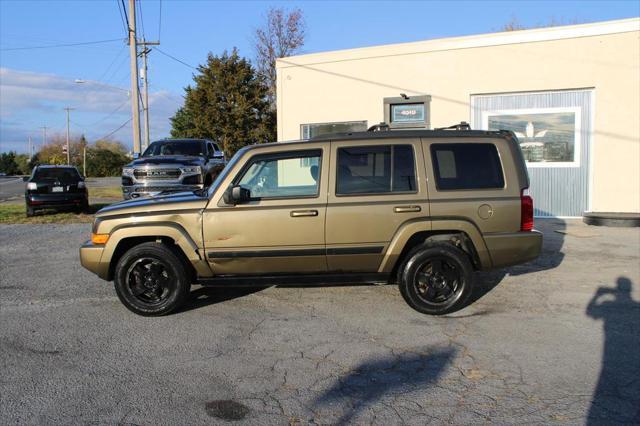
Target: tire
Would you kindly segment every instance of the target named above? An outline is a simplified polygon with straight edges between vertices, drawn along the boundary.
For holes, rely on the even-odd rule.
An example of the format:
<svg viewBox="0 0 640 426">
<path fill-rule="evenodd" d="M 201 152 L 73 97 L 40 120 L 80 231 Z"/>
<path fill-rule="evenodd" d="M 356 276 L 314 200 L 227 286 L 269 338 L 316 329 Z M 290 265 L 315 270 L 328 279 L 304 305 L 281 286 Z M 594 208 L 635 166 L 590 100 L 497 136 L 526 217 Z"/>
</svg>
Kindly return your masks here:
<svg viewBox="0 0 640 426">
<path fill-rule="evenodd" d="M 147 242 L 135 246 L 127 251 L 120 259 L 115 267 L 114 286 L 118 297 L 127 309 L 139 315 L 146 316 L 159 316 L 168 314 L 181 306 L 186 300 L 189 294 L 190 286 L 190 275 L 181 259 L 165 245 L 155 242 Z"/>
<path fill-rule="evenodd" d="M 456 311 L 465 306 L 473 290 L 473 267 L 467 254 L 453 245 L 445 243 L 425 243 L 410 251 L 400 269 L 398 279 L 400 292 L 405 301 L 415 310 L 424 314 L 435 315 L 441 315 Z"/>
<path fill-rule="evenodd" d="M 27 205 L 26 208 L 26 216 L 29 217 L 33 217 L 35 215 L 35 211 L 34 208 Z"/>
</svg>

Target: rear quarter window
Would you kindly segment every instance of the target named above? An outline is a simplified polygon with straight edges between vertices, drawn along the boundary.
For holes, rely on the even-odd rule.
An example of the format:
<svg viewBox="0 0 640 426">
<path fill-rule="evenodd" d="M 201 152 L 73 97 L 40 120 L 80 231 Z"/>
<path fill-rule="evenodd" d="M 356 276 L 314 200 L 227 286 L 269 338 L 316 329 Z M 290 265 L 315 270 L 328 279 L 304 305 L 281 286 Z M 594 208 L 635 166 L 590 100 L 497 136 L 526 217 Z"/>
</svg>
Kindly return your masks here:
<svg viewBox="0 0 640 426">
<path fill-rule="evenodd" d="M 504 177 L 499 155 L 496 146 L 490 143 L 457 143 L 455 144 L 432 144 L 430 148 L 437 190 L 444 190 L 504 189 Z"/>
</svg>

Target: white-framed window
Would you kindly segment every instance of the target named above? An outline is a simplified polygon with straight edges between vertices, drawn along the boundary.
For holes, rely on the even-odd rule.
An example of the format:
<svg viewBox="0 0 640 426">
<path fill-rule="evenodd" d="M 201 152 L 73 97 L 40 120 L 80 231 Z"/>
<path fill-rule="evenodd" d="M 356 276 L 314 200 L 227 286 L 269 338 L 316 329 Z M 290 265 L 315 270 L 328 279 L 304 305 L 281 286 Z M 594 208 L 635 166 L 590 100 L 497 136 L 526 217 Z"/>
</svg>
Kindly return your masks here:
<svg viewBox="0 0 640 426">
<path fill-rule="evenodd" d="M 321 123 L 301 124 L 300 128 L 301 130 L 301 139 L 307 139 L 324 134 L 337 133 L 344 133 L 366 131 L 367 129 L 367 120 L 362 121 L 333 122 Z"/>
<path fill-rule="evenodd" d="M 558 108 L 543 108 L 487 111 L 482 114 L 483 128 L 489 130 L 512 130 L 518 138 L 522 150 L 529 167 L 580 167 L 581 131 L 581 107 L 560 107 Z"/>
</svg>

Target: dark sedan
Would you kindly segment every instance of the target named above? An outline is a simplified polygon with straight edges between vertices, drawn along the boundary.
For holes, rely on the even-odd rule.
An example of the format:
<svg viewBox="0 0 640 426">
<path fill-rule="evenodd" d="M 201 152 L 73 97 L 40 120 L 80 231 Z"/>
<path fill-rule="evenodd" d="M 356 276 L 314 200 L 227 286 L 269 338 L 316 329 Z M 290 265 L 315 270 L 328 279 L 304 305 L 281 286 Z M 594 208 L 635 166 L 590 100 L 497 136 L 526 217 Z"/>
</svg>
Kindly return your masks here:
<svg viewBox="0 0 640 426">
<path fill-rule="evenodd" d="M 26 209 L 27 216 L 33 216 L 36 210 L 43 209 L 65 209 L 72 208 L 78 212 L 86 210 L 88 206 L 88 196 L 84 179 L 75 167 L 71 166 L 58 166 L 42 165 L 34 168 L 32 175 L 25 179 L 26 185 L 25 191 Z"/>
</svg>

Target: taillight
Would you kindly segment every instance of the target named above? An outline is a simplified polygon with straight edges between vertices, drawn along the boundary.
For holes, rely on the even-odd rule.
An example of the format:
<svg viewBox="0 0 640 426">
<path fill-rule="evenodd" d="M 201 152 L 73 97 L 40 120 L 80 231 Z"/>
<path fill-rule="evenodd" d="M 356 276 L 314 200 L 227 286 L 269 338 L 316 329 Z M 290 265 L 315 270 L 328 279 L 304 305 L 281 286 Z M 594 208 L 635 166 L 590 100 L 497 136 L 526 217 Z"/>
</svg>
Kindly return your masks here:
<svg viewBox="0 0 640 426">
<path fill-rule="evenodd" d="M 521 193 L 521 231 L 530 231 L 534 228 L 533 205 L 533 200 L 529 193 L 528 188 L 524 188 Z"/>
</svg>

